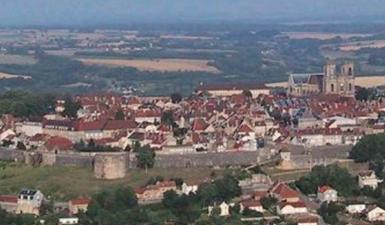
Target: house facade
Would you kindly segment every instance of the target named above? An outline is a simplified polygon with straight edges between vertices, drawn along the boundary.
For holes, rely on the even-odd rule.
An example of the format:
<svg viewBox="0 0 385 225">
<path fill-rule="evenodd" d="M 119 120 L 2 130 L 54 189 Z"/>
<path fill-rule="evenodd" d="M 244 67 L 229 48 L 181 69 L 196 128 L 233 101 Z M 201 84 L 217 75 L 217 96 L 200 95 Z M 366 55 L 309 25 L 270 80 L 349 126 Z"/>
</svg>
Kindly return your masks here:
<svg viewBox="0 0 385 225">
<path fill-rule="evenodd" d="M 317 199 L 321 202 L 326 202 L 328 203 L 332 202 L 336 202 L 338 200 L 337 191 L 334 189 L 330 187 L 325 185 L 318 188 L 317 197 Z"/>
</svg>

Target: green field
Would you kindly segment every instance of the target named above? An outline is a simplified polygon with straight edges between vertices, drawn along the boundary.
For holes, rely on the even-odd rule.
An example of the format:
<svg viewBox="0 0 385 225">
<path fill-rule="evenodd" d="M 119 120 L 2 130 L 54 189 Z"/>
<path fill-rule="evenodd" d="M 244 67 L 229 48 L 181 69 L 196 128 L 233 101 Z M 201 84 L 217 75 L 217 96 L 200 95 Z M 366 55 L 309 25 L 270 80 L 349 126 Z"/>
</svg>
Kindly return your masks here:
<svg viewBox="0 0 385 225">
<path fill-rule="evenodd" d="M 0 170 L 0 194 L 16 194 L 22 188 L 33 188 L 41 190 L 47 196 L 51 196 L 56 199 L 65 200 L 81 196 L 89 196 L 96 192 L 106 189 L 114 188 L 120 185 L 136 187 L 143 185 L 152 177 L 157 176 L 162 176 L 166 179 L 180 177 L 186 180 L 193 181 L 202 180 L 209 177 L 214 170 L 210 168 L 166 169 L 150 169 L 147 174 L 142 170 L 130 170 L 126 178 L 118 180 L 109 181 L 94 179 L 93 172 L 90 168 L 68 167 L 61 166 L 55 167 L 48 166 L 42 167 L 32 167 L 21 164 L 11 163 L 7 164 L 1 163 Z M 217 174 L 222 171 L 216 171 Z"/>
</svg>

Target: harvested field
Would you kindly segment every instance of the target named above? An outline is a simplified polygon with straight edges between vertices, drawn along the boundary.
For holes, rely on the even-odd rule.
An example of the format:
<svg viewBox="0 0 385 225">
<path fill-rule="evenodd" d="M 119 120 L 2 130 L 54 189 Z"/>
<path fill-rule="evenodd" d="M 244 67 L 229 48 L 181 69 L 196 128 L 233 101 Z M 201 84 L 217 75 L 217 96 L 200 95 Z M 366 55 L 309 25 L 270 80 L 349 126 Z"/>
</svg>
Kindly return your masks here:
<svg viewBox="0 0 385 225">
<path fill-rule="evenodd" d="M 372 41 L 368 41 L 352 42 L 341 45 L 339 48 L 342 51 L 356 51 L 365 48 L 384 48 L 385 46 L 385 40 L 374 40 Z"/>
<path fill-rule="evenodd" d="M 5 73 L 0 72 L 0 80 L 5 79 L 19 78 L 28 79 L 32 79 L 32 77 L 28 76 L 21 75 L 17 75 Z"/>
<path fill-rule="evenodd" d="M 385 85 L 385 75 L 381 76 L 372 76 L 356 77 L 355 82 L 355 83 L 357 86 L 368 87 L 372 87 L 381 86 Z M 266 84 L 266 86 L 271 87 L 281 87 L 286 88 L 287 86 L 287 82 L 275 82 L 277 83 L 272 83 Z"/>
<path fill-rule="evenodd" d="M 165 39 L 173 39 L 190 40 L 209 40 L 214 39 L 214 37 L 204 36 L 197 36 L 181 35 L 161 35 L 160 38 Z"/>
<path fill-rule="evenodd" d="M 314 32 L 286 32 L 282 33 L 282 36 L 286 36 L 290 38 L 291 39 L 315 39 L 324 40 L 331 39 L 337 37 L 342 37 L 340 38 L 347 39 L 353 37 L 364 37 L 371 36 L 371 34 L 351 33 L 332 33 Z"/>
<path fill-rule="evenodd" d="M 31 56 L 21 55 L 0 55 L 0 64 L 8 64 L 25 65 L 29 65 L 34 64 L 38 61 L 33 57 Z"/>
<path fill-rule="evenodd" d="M 86 64 L 95 65 L 95 64 L 99 65 L 103 65 L 115 67 L 133 67 L 139 70 L 144 71 L 150 71 L 173 72 L 180 71 L 201 72 L 205 72 L 218 73 L 219 71 L 214 67 L 208 65 L 209 60 L 175 59 L 152 59 L 154 60 L 146 59 L 136 59 L 132 60 L 126 59 L 99 59 L 83 58 L 77 59 Z"/>
</svg>

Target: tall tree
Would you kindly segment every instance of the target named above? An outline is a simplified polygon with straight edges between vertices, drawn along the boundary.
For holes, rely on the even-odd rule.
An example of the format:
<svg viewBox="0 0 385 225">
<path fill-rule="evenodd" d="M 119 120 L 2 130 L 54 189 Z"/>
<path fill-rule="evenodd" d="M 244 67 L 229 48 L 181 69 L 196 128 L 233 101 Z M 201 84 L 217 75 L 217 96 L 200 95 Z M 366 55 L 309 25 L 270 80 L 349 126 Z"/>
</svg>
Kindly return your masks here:
<svg viewBox="0 0 385 225">
<path fill-rule="evenodd" d="M 124 112 L 120 109 L 115 113 L 115 120 L 125 120 L 125 116 Z"/>
<path fill-rule="evenodd" d="M 155 162 L 155 154 L 154 150 L 151 149 L 149 145 L 145 145 L 139 149 L 136 155 L 138 166 L 139 167 L 145 169 L 147 175 L 148 169 L 148 168 L 152 168 L 154 166 Z"/>
<path fill-rule="evenodd" d="M 72 97 L 68 96 L 66 96 L 65 99 L 63 115 L 68 117 L 71 118 L 77 118 L 77 113 L 81 106 L 80 102 L 77 102 L 72 99 Z"/>
</svg>

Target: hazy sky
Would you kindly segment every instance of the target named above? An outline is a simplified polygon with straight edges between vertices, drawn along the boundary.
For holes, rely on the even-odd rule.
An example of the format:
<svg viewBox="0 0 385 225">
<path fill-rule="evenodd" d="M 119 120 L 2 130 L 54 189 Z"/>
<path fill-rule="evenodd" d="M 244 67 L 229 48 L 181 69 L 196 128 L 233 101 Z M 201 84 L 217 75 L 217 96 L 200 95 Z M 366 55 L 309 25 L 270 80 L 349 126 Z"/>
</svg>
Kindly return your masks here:
<svg viewBox="0 0 385 225">
<path fill-rule="evenodd" d="M 376 19 L 385 19 L 385 0 L 0 0 L 0 25 L 50 25 L 61 24 L 65 25 L 98 24 L 124 24 L 132 22 L 139 22 L 180 21 L 178 22 L 229 20 L 244 20 L 257 21 L 261 19 L 296 19 L 301 18 L 330 20 L 331 18 L 360 20 L 362 18 L 372 17 Z"/>
</svg>

